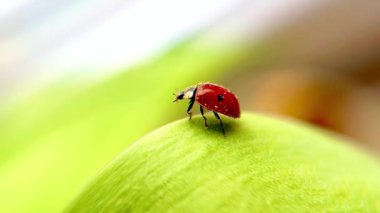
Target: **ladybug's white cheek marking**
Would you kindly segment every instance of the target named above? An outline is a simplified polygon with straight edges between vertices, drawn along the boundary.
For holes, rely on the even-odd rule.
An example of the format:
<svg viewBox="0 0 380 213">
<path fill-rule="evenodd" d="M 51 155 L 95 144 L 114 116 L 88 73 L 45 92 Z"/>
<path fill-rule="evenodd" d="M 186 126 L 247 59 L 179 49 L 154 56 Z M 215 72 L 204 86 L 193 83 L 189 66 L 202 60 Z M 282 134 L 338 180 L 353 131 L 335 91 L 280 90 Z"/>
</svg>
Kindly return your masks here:
<svg viewBox="0 0 380 213">
<path fill-rule="evenodd" d="M 193 91 L 189 91 L 185 93 L 184 98 L 189 99 L 193 97 L 194 93 Z"/>
</svg>

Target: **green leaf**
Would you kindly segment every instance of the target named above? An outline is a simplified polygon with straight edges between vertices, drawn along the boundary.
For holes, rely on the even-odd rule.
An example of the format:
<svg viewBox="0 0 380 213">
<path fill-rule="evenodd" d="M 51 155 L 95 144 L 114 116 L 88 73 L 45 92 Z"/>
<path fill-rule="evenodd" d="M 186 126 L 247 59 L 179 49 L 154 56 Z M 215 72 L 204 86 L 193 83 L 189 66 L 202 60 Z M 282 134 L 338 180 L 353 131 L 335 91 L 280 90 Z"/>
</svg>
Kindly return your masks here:
<svg viewBox="0 0 380 213">
<path fill-rule="evenodd" d="M 195 38 L 176 47 L 167 53 L 138 65 L 106 81 L 93 86 L 76 88 L 55 85 L 22 103 L 15 106 L 6 114 L 0 113 L 0 212 L 56 212 L 61 211 L 87 181 L 102 167 L 131 143 L 150 131 L 176 119 L 186 116 L 187 103 L 183 102 L 178 105 L 171 103 L 174 97 L 172 93 L 199 82 L 208 81 L 217 81 L 223 73 L 229 72 L 242 59 L 243 49 L 218 43 L 208 42 L 206 46 L 204 39 L 199 41 Z"/>
<path fill-rule="evenodd" d="M 129 146 L 126 150 L 103 169 L 68 208 L 67 212 L 238 212 L 380 212 L 380 166 L 376 160 L 348 145 L 344 139 L 315 128 L 287 120 L 283 121 L 259 115 L 243 114 L 241 120 L 233 120 L 222 117 L 225 124 L 226 137 L 222 136 L 218 122 L 208 113 L 210 128 L 204 128 L 202 117 L 197 117 L 190 121 L 184 119 L 170 124 L 156 130 Z"/>
</svg>

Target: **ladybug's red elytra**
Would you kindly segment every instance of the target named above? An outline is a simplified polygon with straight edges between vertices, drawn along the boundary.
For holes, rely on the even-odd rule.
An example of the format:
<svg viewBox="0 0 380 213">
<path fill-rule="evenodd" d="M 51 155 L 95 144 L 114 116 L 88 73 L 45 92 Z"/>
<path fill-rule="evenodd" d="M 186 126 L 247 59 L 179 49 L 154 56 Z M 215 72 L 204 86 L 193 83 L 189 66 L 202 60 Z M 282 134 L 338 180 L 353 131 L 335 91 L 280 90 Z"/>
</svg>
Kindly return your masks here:
<svg viewBox="0 0 380 213">
<path fill-rule="evenodd" d="M 236 118 L 240 118 L 240 110 L 239 103 L 236 96 L 231 92 L 227 89 L 219 85 L 211 83 L 201 83 L 190 87 L 178 93 L 175 98 L 174 102 L 184 99 L 190 99 L 189 106 L 187 112 L 190 120 L 192 116 L 191 110 L 193 106 L 195 101 L 199 103 L 200 107 L 200 111 L 203 118 L 205 122 L 205 126 L 208 127 L 207 120 L 204 115 L 204 111 L 203 107 L 213 112 L 215 116 L 219 121 L 221 126 L 223 135 L 225 135 L 225 133 L 222 121 L 218 114 L 219 113 L 223 114 L 230 117 Z"/>
</svg>

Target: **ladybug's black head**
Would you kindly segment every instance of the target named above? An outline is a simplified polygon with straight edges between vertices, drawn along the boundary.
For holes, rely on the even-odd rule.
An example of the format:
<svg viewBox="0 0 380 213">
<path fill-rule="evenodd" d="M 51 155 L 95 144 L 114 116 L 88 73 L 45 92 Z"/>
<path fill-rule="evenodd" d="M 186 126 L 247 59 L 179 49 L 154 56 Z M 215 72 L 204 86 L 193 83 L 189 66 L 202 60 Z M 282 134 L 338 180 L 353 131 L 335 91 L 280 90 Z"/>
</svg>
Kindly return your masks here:
<svg viewBox="0 0 380 213">
<path fill-rule="evenodd" d="M 190 87 L 183 91 L 179 92 L 176 96 L 175 100 L 172 102 L 175 102 L 179 100 L 187 99 L 191 99 L 193 98 L 195 94 L 194 95 L 196 88 L 197 87 Z"/>
<path fill-rule="evenodd" d="M 172 102 L 175 102 L 179 100 L 182 100 L 184 97 L 184 92 L 183 91 L 179 93 L 176 95 L 176 96 L 175 100 Z"/>
</svg>

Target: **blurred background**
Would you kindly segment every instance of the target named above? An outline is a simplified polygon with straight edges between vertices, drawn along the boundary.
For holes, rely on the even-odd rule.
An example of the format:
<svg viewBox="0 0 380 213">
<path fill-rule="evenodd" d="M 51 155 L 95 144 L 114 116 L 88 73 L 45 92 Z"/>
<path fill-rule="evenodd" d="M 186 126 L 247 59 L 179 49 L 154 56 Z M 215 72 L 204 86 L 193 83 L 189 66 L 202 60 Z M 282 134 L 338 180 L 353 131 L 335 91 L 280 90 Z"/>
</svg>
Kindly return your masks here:
<svg viewBox="0 0 380 213">
<path fill-rule="evenodd" d="M 199 82 L 211 81 L 226 86 L 238 95 L 243 110 L 292 117 L 340 134 L 356 145 L 376 156 L 380 153 L 380 3 L 376 1 L 273 0 L 265 1 L 227 0 L 196 1 L 153 0 L 131 1 L 70 0 L 64 1 L 48 0 L 16 0 L 3 3 L 0 9 L 0 189 L 0 212 L 52 212 L 61 211 L 102 167 L 130 144 L 150 131 L 174 120 L 185 117 L 187 103 L 172 104 L 172 93 Z"/>
</svg>

